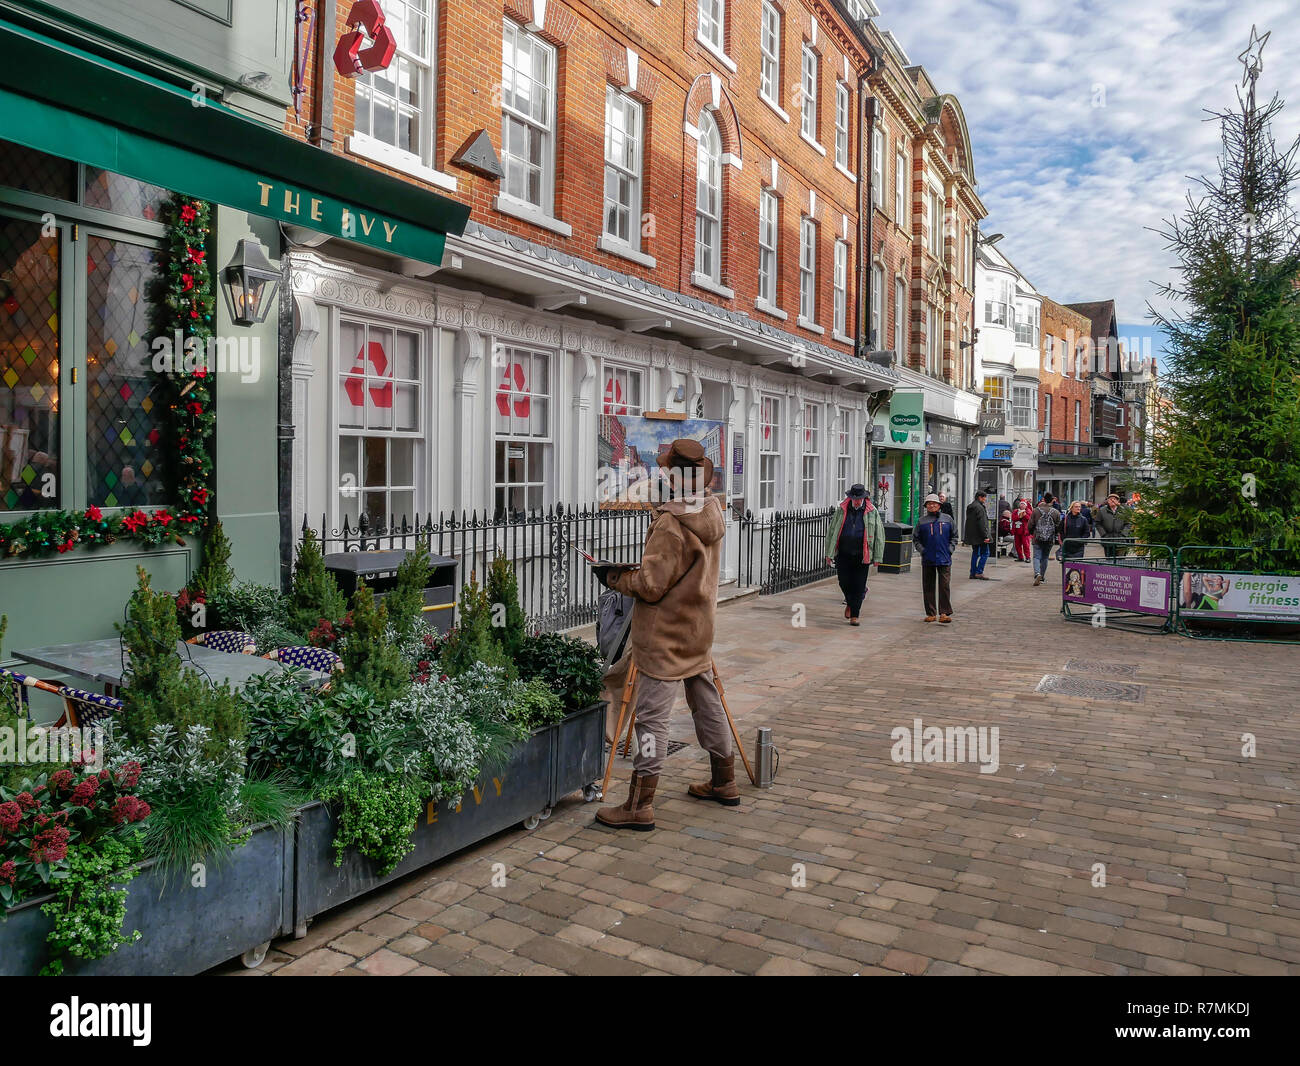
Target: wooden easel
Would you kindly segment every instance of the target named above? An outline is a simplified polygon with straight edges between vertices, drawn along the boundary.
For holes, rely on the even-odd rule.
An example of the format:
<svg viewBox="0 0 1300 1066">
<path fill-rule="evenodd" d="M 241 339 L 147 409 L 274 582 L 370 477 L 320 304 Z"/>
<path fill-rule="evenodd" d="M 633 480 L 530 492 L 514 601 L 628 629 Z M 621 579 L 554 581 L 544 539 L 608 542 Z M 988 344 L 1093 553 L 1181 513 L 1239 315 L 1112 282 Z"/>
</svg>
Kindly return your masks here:
<svg viewBox="0 0 1300 1066">
<path fill-rule="evenodd" d="M 622 694 L 618 719 L 614 734 L 614 743 L 611 749 L 602 785 L 602 794 L 608 789 L 614 762 L 619 746 L 624 721 L 627 716 L 627 732 L 622 744 L 624 758 L 632 751 L 635 720 L 635 706 L 633 698 L 639 673 L 636 663 L 632 662 L 629 667 Z M 727 705 L 724 689 L 715 663 L 711 660 L 710 664 L 721 703 L 747 774 L 752 784 L 757 785 L 755 776 L 740 738 L 736 725 Z"/>
</svg>

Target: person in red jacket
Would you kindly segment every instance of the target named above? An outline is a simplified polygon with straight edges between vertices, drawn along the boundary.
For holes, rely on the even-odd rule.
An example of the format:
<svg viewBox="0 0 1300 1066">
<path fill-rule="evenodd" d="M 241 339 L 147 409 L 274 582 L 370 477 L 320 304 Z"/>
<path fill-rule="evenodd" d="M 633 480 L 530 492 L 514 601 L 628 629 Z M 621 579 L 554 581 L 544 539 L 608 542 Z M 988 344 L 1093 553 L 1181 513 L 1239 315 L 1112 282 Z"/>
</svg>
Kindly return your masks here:
<svg viewBox="0 0 1300 1066">
<path fill-rule="evenodd" d="M 1018 561 L 1025 562 L 1031 562 L 1031 543 L 1030 522 L 1031 510 L 1027 501 L 1023 497 L 1016 501 L 1015 508 L 1012 513 L 1012 530 L 1015 554 Z"/>
</svg>

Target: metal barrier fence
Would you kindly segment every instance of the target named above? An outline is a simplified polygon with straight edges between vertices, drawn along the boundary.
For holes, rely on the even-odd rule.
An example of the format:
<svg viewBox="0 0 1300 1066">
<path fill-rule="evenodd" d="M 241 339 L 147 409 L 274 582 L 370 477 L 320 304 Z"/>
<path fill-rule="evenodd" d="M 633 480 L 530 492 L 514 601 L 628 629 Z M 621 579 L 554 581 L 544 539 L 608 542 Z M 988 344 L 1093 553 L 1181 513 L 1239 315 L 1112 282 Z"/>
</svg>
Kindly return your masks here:
<svg viewBox="0 0 1300 1066">
<path fill-rule="evenodd" d="M 742 587 L 758 586 L 761 595 L 783 592 L 833 576 L 836 570 L 825 559 L 825 542 L 834 508 L 779 511 L 757 516 L 747 510 L 738 523 L 738 585 Z"/>
<path fill-rule="evenodd" d="M 1071 537 L 1061 551 L 1062 614 L 1067 620 L 1148 633 L 1175 632 L 1195 639 L 1300 644 L 1300 570 L 1285 566 L 1289 558 L 1279 551 L 1249 546 L 1186 545 L 1176 551 L 1170 545 L 1142 543 L 1132 540 L 1101 542 Z M 1225 569 L 1231 559 L 1249 552 L 1257 563 L 1261 553 L 1280 562 L 1272 571 Z M 1101 547 L 1106 558 L 1085 554 L 1091 544 Z"/>
<path fill-rule="evenodd" d="M 1191 638 L 1300 645 L 1300 571 L 1286 564 L 1290 558 L 1280 551 L 1249 546 L 1184 545 L 1175 558 L 1176 588 L 1175 631 Z M 1245 553 L 1277 559 L 1280 565 L 1269 572 L 1223 569 L 1224 561 Z"/>
<path fill-rule="evenodd" d="M 470 512 L 420 516 L 390 516 L 389 525 L 378 528 L 364 516 L 355 528 L 346 519 L 342 529 L 319 534 L 328 527 L 323 515 L 318 535 L 324 552 L 411 549 L 422 543 L 431 553 L 457 560 L 459 584 L 475 578 L 482 584 L 494 557 L 504 555 L 515 567 L 521 606 L 530 626 L 553 632 L 595 622 L 601 587 L 574 550 L 577 546 L 595 557 L 613 562 L 636 562 L 640 556 L 651 514 L 649 510 L 603 510 L 556 505 L 543 511 L 505 514 Z M 302 532 L 310 528 L 304 517 Z"/>
<path fill-rule="evenodd" d="M 1174 551 L 1169 545 L 1139 542 L 1131 538 L 1103 540 L 1067 537 L 1060 549 L 1062 613 L 1066 620 L 1102 627 L 1149 633 L 1168 633 L 1173 625 Z M 1088 555 L 1088 548 L 1096 546 L 1101 553 Z"/>
</svg>

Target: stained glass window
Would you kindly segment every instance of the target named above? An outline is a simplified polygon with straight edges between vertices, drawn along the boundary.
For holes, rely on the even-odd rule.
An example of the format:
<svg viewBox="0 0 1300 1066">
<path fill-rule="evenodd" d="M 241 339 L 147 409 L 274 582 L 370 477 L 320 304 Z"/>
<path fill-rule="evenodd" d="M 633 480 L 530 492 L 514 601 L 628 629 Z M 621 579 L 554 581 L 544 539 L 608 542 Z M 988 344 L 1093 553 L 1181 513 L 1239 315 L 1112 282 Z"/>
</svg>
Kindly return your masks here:
<svg viewBox="0 0 1300 1066">
<path fill-rule="evenodd" d="M 59 301 L 61 268 L 59 233 L 43 236 L 43 223 L 0 216 L 0 511 L 27 510 L 62 507 L 63 488 L 60 483 L 59 352 L 61 334 Z"/>
<path fill-rule="evenodd" d="M 150 377 L 149 312 L 147 293 L 157 273 L 157 254 L 154 249 L 98 236 L 89 237 L 87 252 L 87 336 L 86 340 L 87 480 L 88 503 L 101 506 L 136 506 L 166 502 L 158 447 L 161 413 Z"/>
</svg>

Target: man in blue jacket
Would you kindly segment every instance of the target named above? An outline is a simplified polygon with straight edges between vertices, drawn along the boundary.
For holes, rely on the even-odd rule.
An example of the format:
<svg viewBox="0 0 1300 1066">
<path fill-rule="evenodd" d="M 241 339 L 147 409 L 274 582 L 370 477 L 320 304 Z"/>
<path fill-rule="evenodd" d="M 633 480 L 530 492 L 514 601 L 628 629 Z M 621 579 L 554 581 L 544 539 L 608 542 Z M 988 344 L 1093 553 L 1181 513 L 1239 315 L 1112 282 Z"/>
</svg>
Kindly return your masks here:
<svg viewBox="0 0 1300 1066">
<path fill-rule="evenodd" d="M 950 596 L 952 555 L 958 536 L 954 517 L 941 512 L 939 496 L 932 494 L 925 497 L 925 514 L 915 527 L 913 537 L 914 545 L 922 560 L 922 583 L 926 622 L 952 623 L 952 612 Z"/>
</svg>

